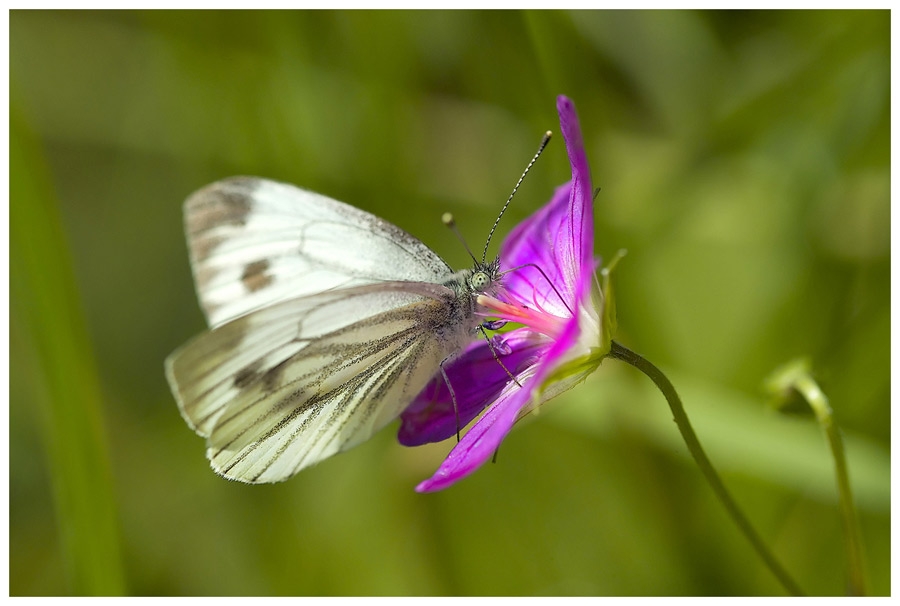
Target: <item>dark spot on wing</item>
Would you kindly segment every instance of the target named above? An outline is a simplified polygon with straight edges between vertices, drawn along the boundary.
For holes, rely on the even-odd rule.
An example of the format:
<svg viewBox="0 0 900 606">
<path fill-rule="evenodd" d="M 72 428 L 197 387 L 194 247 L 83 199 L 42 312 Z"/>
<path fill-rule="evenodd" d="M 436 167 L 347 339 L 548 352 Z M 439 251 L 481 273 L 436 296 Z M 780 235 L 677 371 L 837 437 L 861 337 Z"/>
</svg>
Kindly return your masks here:
<svg viewBox="0 0 900 606">
<path fill-rule="evenodd" d="M 255 292 L 271 284 L 272 280 L 272 276 L 266 273 L 269 267 L 269 261 L 264 259 L 249 264 L 245 267 L 241 277 L 241 280 L 248 292 Z"/>
<path fill-rule="evenodd" d="M 234 388 L 243 389 L 250 385 L 260 377 L 258 371 L 261 364 L 260 360 L 257 361 L 242 369 L 235 375 L 233 382 Z"/>
</svg>

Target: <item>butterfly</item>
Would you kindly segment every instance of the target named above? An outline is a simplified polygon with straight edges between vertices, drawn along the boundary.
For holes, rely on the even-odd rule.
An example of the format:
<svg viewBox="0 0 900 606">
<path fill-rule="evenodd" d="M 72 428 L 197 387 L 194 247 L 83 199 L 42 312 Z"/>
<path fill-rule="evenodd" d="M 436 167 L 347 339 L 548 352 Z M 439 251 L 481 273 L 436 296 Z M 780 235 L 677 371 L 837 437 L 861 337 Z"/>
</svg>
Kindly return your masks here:
<svg viewBox="0 0 900 606">
<path fill-rule="evenodd" d="M 398 227 L 363 210 L 295 186 L 254 177 L 235 177 L 216 182 L 192 194 L 184 204 L 185 228 L 196 291 L 210 328 L 171 354 L 165 362 L 166 375 L 184 421 L 205 440 L 212 469 L 229 479 L 250 483 L 281 482 L 308 466 L 361 443 L 395 419 L 451 358 L 474 339 L 483 320 L 476 312 L 478 294 L 495 295 L 502 286 L 499 260 L 475 262 L 474 267 L 455 272 L 426 245 Z"/>
</svg>

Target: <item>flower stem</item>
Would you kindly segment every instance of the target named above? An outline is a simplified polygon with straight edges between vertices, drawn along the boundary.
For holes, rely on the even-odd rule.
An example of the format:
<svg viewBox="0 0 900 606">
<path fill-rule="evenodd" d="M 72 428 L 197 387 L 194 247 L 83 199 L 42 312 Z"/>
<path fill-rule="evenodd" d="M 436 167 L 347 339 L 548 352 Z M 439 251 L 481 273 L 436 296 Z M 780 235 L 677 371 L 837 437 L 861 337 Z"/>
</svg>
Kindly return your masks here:
<svg viewBox="0 0 900 606">
<path fill-rule="evenodd" d="M 661 391 L 667 400 L 677 425 L 691 454 L 705 477 L 734 522 L 749 541 L 771 571 L 789 593 L 796 596 L 804 595 L 800 588 L 769 550 L 736 504 L 709 460 L 692 428 L 677 392 L 666 376 L 655 366 L 647 360 L 616 342 L 612 340 L 610 356 L 628 363 L 647 375 Z"/>
<path fill-rule="evenodd" d="M 807 360 L 799 360 L 780 369 L 770 380 L 770 389 L 787 397 L 793 392 L 800 395 L 813 411 L 828 440 L 834 462 L 839 500 L 839 505 L 846 544 L 848 575 L 848 594 L 862 596 L 867 594 L 863 546 L 859 524 L 853 500 L 846 460 L 841 434 L 834 420 L 832 411 L 828 399 L 813 378 Z"/>
</svg>

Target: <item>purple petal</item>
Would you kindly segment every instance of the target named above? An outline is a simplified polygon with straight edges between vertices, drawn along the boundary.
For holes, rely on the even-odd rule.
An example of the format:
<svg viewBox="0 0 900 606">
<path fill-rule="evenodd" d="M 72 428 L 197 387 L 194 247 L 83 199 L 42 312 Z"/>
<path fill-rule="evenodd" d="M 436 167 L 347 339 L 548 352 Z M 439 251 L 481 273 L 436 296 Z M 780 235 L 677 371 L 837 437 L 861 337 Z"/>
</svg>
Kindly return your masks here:
<svg viewBox="0 0 900 606">
<path fill-rule="evenodd" d="M 517 299 L 559 316 L 569 316 L 578 304 L 584 288 L 583 283 L 593 272 L 593 228 L 591 179 L 580 128 L 574 105 L 567 97 L 559 96 L 557 103 L 561 127 L 572 169 L 572 181 L 558 188 L 550 202 L 516 227 L 505 240 L 501 248 L 501 259 L 507 269 L 529 264 L 537 265 L 543 273 L 530 265 L 507 274 L 505 282 L 507 288 Z"/>
<path fill-rule="evenodd" d="M 473 472 L 491 456 L 514 423 L 520 410 L 528 401 L 534 381 L 528 381 L 520 388 L 512 383 L 483 416 L 466 434 L 460 442 L 453 449 L 432 477 L 420 483 L 415 489 L 419 492 L 428 492 L 440 490 L 447 487 Z"/>
<path fill-rule="evenodd" d="M 593 224 L 592 205 L 593 199 L 592 182 L 578 117 L 573 102 L 561 94 L 556 101 L 562 130 L 572 168 L 572 188 L 570 206 L 571 220 L 567 222 L 568 236 L 561 244 L 566 248 L 565 257 L 570 258 L 576 263 L 581 276 L 593 274 Z"/>
<path fill-rule="evenodd" d="M 486 405 L 494 400 L 510 380 L 509 375 L 494 357 L 494 351 L 511 374 L 517 374 L 529 366 L 548 346 L 547 340 L 527 330 L 518 330 L 494 335 L 494 339 L 500 338 L 504 342 L 494 346 L 493 353 L 485 340 L 472 343 L 466 351 L 457 358 L 446 364 L 444 369 L 453 388 L 459 417 L 458 421 L 450 393 L 442 373 L 438 373 L 401 415 L 401 424 L 398 434 L 398 441 L 405 446 L 414 446 L 446 439 L 456 434 L 457 430 L 463 428 L 483 410 Z"/>
<path fill-rule="evenodd" d="M 509 381 L 496 400 L 453 449 L 432 477 L 415 487 L 418 492 L 429 492 L 443 489 L 472 473 L 493 455 L 523 410 L 531 403 L 533 393 L 553 370 L 556 361 L 564 355 L 577 339 L 579 327 L 576 317 L 569 321 L 557 341 L 545 350 L 543 355 L 517 375 L 521 387 Z"/>
</svg>

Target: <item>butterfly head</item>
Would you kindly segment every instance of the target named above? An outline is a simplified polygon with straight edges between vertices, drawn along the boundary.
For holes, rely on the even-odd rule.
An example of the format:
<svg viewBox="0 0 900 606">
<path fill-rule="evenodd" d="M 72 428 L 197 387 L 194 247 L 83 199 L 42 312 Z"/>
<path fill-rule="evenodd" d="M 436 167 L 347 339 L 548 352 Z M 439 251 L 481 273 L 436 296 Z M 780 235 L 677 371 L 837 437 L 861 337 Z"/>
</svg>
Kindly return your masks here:
<svg viewBox="0 0 900 606">
<path fill-rule="evenodd" d="M 468 279 L 470 289 L 474 292 L 485 292 L 494 284 L 500 280 L 499 257 L 488 263 L 477 263 Z"/>
</svg>

